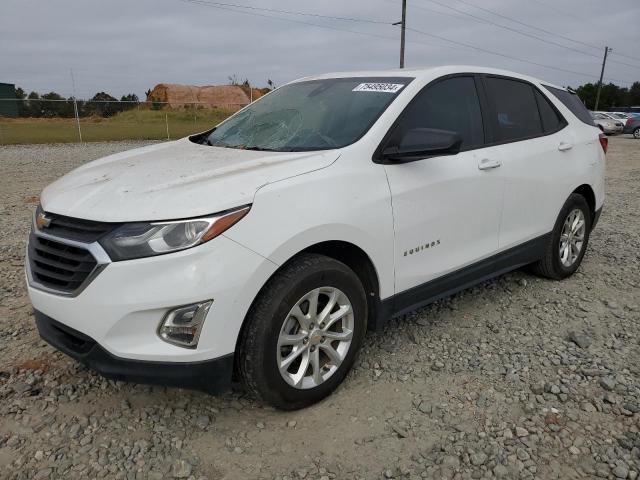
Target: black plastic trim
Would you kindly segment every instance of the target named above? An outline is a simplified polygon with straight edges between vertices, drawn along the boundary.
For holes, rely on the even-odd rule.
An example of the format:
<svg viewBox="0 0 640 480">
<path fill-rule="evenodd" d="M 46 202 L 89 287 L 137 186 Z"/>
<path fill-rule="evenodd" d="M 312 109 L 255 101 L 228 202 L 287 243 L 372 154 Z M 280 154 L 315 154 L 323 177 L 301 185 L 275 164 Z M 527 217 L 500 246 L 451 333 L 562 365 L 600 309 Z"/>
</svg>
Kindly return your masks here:
<svg viewBox="0 0 640 480">
<path fill-rule="evenodd" d="M 378 328 L 387 320 L 404 314 L 473 286 L 477 284 L 536 261 L 543 257 L 547 245 L 550 240 L 552 234 L 548 233 L 468 266 L 402 292 L 396 294 L 381 301 L 377 317 L 374 323 L 374 329 Z"/>
<path fill-rule="evenodd" d="M 115 356 L 108 352 L 90 337 L 49 317 L 40 311 L 34 310 L 37 327 L 42 338 L 55 348 L 106 377 L 116 380 L 192 389 L 214 394 L 223 392 L 231 386 L 234 357 L 233 353 L 213 359 L 200 362 L 161 362 L 134 360 Z"/>
<path fill-rule="evenodd" d="M 594 212 L 594 217 L 592 220 L 591 227 L 591 231 L 593 231 L 599 220 L 602 212 L 603 207 L 602 206 Z"/>
</svg>

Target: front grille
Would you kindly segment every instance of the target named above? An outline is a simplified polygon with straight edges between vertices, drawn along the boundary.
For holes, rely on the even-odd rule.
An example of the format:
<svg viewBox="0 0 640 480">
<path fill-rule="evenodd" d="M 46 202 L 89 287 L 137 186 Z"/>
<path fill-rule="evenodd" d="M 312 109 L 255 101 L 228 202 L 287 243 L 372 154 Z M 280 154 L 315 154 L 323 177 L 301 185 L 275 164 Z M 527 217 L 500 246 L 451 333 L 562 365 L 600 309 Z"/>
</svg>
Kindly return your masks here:
<svg viewBox="0 0 640 480">
<path fill-rule="evenodd" d="M 71 293 L 78 289 L 94 270 L 97 265 L 97 261 L 89 251 L 83 248 L 69 245 L 50 239 L 37 236 L 32 232 L 29 239 L 28 254 L 28 259 L 31 275 L 34 281 L 45 287 L 67 293 Z"/>
<path fill-rule="evenodd" d="M 74 218 L 47 212 L 46 215 L 50 220 L 50 224 L 46 227 L 46 233 L 54 236 L 86 243 L 91 243 L 96 241 L 104 235 L 115 228 L 120 224 L 105 222 L 101 222 Z"/>
</svg>

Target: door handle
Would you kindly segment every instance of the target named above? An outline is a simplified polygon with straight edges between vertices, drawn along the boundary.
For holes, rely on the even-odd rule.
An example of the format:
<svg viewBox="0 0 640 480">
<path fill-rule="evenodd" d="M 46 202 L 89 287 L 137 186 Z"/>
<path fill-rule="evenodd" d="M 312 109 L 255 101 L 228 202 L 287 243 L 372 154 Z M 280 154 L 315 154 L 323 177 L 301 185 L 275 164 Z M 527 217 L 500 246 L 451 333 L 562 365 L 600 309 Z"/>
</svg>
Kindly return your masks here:
<svg viewBox="0 0 640 480">
<path fill-rule="evenodd" d="M 567 151 L 573 148 L 573 145 L 570 143 L 562 141 L 558 146 L 558 150 L 561 151 Z"/>
<path fill-rule="evenodd" d="M 488 170 L 500 167 L 502 162 L 498 161 L 500 160 L 494 159 L 485 158 L 480 160 L 478 164 L 478 168 L 481 170 Z"/>
</svg>

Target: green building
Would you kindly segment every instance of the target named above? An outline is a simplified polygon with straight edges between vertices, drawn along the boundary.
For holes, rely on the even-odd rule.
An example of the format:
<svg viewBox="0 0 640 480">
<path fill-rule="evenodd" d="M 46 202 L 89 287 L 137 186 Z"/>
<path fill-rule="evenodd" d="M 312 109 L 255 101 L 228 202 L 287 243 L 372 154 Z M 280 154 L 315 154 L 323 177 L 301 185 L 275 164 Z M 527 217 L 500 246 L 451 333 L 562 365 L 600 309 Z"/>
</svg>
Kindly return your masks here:
<svg viewBox="0 0 640 480">
<path fill-rule="evenodd" d="M 15 92 L 15 85 L 7 83 L 0 83 L 0 116 L 9 117 L 18 117 L 18 102 L 16 101 L 5 100 L 8 99 L 16 99 Z"/>
</svg>

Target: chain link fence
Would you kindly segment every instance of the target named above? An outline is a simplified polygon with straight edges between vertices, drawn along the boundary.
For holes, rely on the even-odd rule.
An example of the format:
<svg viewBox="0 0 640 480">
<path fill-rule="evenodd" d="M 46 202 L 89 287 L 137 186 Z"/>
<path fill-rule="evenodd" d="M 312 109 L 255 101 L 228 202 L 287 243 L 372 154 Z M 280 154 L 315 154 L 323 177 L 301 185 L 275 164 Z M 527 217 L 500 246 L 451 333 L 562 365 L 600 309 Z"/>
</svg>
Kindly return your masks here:
<svg viewBox="0 0 640 480">
<path fill-rule="evenodd" d="M 212 128 L 233 113 L 246 106 L 242 104 L 213 105 L 197 102 L 192 102 L 176 104 L 167 102 L 103 101 L 30 99 L 0 99 L 0 145 L 21 144 L 87 142 L 127 140 L 161 140 L 176 139 Z"/>
</svg>

